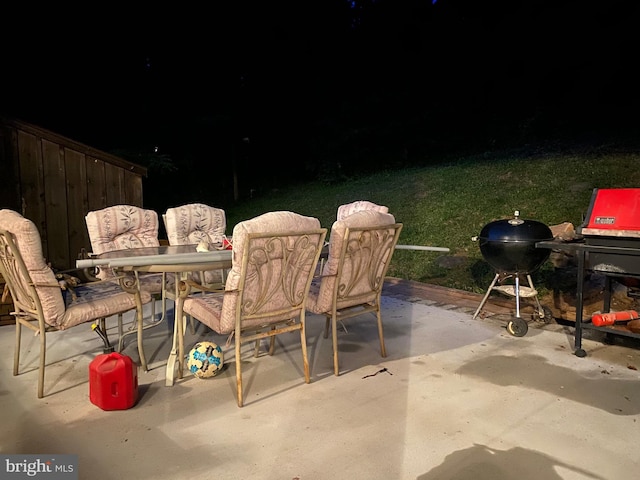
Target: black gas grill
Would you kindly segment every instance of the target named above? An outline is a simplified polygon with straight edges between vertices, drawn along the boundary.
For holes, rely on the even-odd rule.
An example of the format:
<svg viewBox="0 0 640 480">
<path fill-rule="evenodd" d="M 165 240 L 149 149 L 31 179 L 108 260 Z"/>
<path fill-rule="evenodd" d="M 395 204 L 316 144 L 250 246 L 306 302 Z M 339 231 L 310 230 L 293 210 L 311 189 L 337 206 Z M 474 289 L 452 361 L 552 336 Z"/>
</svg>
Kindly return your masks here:
<svg viewBox="0 0 640 480">
<path fill-rule="evenodd" d="M 594 189 L 585 221 L 578 231 L 583 237 L 586 245 L 597 247 L 615 247 L 615 250 L 597 249 L 587 250 L 586 260 L 588 269 L 595 271 L 621 275 L 640 275 L 640 257 L 636 252 L 640 247 L 640 188 L 629 188 L 625 189 Z"/>
<path fill-rule="evenodd" d="M 594 189 L 584 223 L 577 229 L 578 237 L 577 241 L 565 243 L 557 240 L 538 242 L 535 247 L 567 252 L 577 256 L 576 318 L 575 333 L 575 354 L 580 357 L 586 356 L 586 352 L 582 349 L 582 328 L 602 330 L 610 334 L 640 337 L 637 333 L 613 326 L 597 327 L 589 319 L 583 320 L 583 294 L 585 278 L 588 271 L 597 272 L 605 275 L 605 286 L 602 313 L 610 313 L 611 301 L 611 283 L 613 279 L 633 290 L 640 285 L 640 188 L 626 188 L 622 189 Z M 631 290 L 630 295 L 635 296 Z"/>
</svg>

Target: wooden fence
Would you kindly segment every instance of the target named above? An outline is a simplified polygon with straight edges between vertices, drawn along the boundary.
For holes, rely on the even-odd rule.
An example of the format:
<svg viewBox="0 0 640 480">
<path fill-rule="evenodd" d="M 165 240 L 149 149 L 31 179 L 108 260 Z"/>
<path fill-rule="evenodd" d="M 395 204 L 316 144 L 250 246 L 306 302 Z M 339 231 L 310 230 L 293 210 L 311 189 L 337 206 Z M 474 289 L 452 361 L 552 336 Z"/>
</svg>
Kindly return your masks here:
<svg viewBox="0 0 640 480">
<path fill-rule="evenodd" d="M 143 207 L 142 177 L 148 173 L 145 168 L 118 157 L 77 142 L 39 127 L 14 119 L 0 117 L 0 208 L 9 208 L 17 211 L 34 222 L 40 231 L 45 257 L 56 270 L 74 269 L 76 260 L 83 250 L 91 251 L 85 220 L 86 213 L 120 203 Z"/>
</svg>

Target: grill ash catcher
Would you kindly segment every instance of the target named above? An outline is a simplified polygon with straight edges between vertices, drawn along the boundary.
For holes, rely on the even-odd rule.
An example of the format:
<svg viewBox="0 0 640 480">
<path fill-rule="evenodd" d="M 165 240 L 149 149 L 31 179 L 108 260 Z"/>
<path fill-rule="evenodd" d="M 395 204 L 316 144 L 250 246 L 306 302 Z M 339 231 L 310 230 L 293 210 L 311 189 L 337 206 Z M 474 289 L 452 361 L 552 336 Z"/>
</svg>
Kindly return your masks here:
<svg viewBox="0 0 640 480">
<path fill-rule="evenodd" d="M 541 319 L 545 319 L 545 312 L 539 301 L 531 276 L 534 272 L 538 270 L 550 256 L 550 250 L 536 249 L 536 242 L 552 240 L 553 234 L 548 226 L 538 221 L 520 219 L 520 211 L 515 211 L 513 218 L 494 221 L 485 225 L 478 236 L 471 239 L 478 242 L 483 257 L 496 271 L 494 278 L 473 316 L 474 320 L 478 316 L 493 290 L 515 297 L 516 305 L 515 317 L 507 323 L 506 329 L 512 336 L 521 337 L 527 334 L 528 328 L 527 321 L 520 316 L 520 297 L 534 298 Z M 514 282 L 502 284 L 507 281 Z"/>
</svg>

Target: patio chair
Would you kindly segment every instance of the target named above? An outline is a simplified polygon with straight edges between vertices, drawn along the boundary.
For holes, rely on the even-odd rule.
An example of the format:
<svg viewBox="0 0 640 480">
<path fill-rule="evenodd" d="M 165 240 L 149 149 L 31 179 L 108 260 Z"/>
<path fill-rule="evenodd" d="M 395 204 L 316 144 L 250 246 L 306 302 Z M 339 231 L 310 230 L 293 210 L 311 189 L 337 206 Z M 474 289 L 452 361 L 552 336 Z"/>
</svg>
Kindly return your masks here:
<svg viewBox="0 0 640 480">
<path fill-rule="evenodd" d="M 120 321 L 125 312 L 136 311 L 136 319 L 139 324 L 142 320 L 142 306 L 152 299 L 148 293 L 143 292 L 138 296 L 123 292 L 117 282 L 98 282 L 76 286 L 73 295 L 68 293 L 64 297 L 61 286 L 43 256 L 41 236 L 34 223 L 13 210 L 4 209 L 0 211 L 0 272 L 5 280 L 7 289 L 3 295 L 10 294 L 13 302 L 16 330 L 13 375 L 17 376 L 19 372 L 22 327 L 26 327 L 39 336 L 39 370 L 37 392 L 38 399 L 44 397 L 44 380 L 46 361 L 47 332 L 60 331 L 89 322 L 97 322 L 97 327 L 104 336 L 104 341 L 108 344 L 106 333 L 106 318 L 116 315 Z M 138 347 L 141 363 L 146 364 L 142 343 L 138 337 Z"/>
<path fill-rule="evenodd" d="M 226 215 L 225 210 L 200 203 L 192 203 L 176 207 L 168 208 L 163 218 L 168 240 L 170 245 L 191 245 L 198 246 L 204 244 L 205 248 L 212 249 L 222 244 L 225 237 L 226 227 Z M 222 270 L 210 270 L 203 272 L 191 272 L 188 277 L 196 283 L 212 286 L 216 285 L 222 288 L 228 271 Z M 195 334 L 195 327 L 193 321 L 189 319 L 191 333 Z"/>
<path fill-rule="evenodd" d="M 197 245 L 204 243 L 207 248 L 213 249 L 218 245 L 222 245 L 226 229 L 226 215 L 223 209 L 213 207 L 200 203 L 192 203 L 176 207 L 168 208 L 163 217 L 168 240 L 170 245 Z M 200 278 L 201 273 L 193 272 L 195 282 L 207 284 L 223 284 L 226 272 L 213 270 L 204 272 L 204 278 Z"/>
<path fill-rule="evenodd" d="M 131 205 L 115 205 L 99 210 L 88 212 L 85 218 L 92 250 L 91 255 L 98 255 L 105 252 L 123 249 L 159 246 L 158 231 L 158 216 L 155 211 Z M 174 276 L 170 274 L 158 273 L 141 273 L 136 275 L 139 281 L 140 289 L 149 293 L 155 298 L 162 299 L 162 317 L 156 321 L 155 302 L 153 302 L 151 312 L 151 319 L 143 324 L 143 330 L 157 325 L 166 317 L 166 310 L 167 290 L 171 288 Z M 123 350 L 125 336 L 136 333 L 137 325 L 133 324 L 125 332 L 122 324 L 118 324 L 118 331 L 119 335 L 118 352 Z M 99 267 L 97 277 L 103 281 L 117 276 L 110 267 Z"/>
<path fill-rule="evenodd" d="M 339 376 L 337 322 L 367 313 L 374 313 L 377 319 L 381 356 L 386 358 L 386 352 L 380 306 L 383 283 L 403 225 L 395 222 L 393 215 L 373 210 L 362 210 L 333 223 L 331 230 L 328 257 L 323 265 L 321 275 L 315 278 L 310 288 L 307 304 L 307 311 L 326 316 L 324 338 L 328 337 L 329 327 L 332 332 L 334 375 Z"/>
<path fill-rule="evenodd" d="M 177 303 L 178 312 L 190 315 L 219 334 L 230 334 L 235 346 L 235 361 L 237 388 L 237 405 L 243 407 L 241 344 L 256 341 L 254 356 L 259 355 L 259 342 L 264 338 L 270 338 L 269 354 L 273 354 L 276 335 L 298 330 L 300 337 L 305 383 L 310 383 L 310 378 L 305 329 L 305 304 L 311 280 L 328 230 L 321 228 L 318 219 L 287 211 L 269 212 L 249 220 L 238 223 L 233 230 L 233 249 L 232 266 L 222 291 L 191 295 L 189 282 L 181 283 L 181 293 Z M 184 328 L 179 328 L 179 377 L 182 373 L 184 358 Z"/>
<path fill-rule="evenodd" d="M 372 210 L 377 211 L 383 213 L 388 213 L 389 210 L 387 206 L 381 206 L 369 201 L 364 200 L 360 200 L 345 204 L 339 206 L 337 212 L 336 220 L 342 220 L 349 215 L 350 215 L 359 211 L 368 210 Z"/>
</svg>

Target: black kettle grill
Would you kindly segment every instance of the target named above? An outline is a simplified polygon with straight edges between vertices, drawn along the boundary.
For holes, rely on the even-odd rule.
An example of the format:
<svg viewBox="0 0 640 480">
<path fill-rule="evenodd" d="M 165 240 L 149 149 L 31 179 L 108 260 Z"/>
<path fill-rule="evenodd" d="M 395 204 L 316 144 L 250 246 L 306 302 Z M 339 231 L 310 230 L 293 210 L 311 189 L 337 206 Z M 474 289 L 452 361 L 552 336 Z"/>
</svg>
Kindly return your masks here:
<svg viewBox="0 0 640 480">
<path fill-rule="evenodd" d="M 520 297 L 534 297 L 540 318 L 545 318 L 545 313 L 539 301 L 530 275 L 538 270 L 550 256 L 550 249 L 537 249 L 535 244 L 540 241 L 553 240 L 553 234 L 548 226 L 538 221 L 521 219 L 519 211 L 515 211 L 513 218 L 490 222 L 483 227 L 479 235 L 472 240 L 478 241 L 482 256 L 497 272 L 485 295 L 473 316 L 474 320 L 486 302 L 492 290 L 496 290 L 516 298 L 516 317 L 507 323 L 507 330 L 510 334 L 520 337 L 526 335 L 528 328 L 527 322 L 520 317 Z M 495 285 L 511 278 L 515 284 Z M 526 280 L 527 285 L 522 285 L 522 280 Z"/>
</svg>

